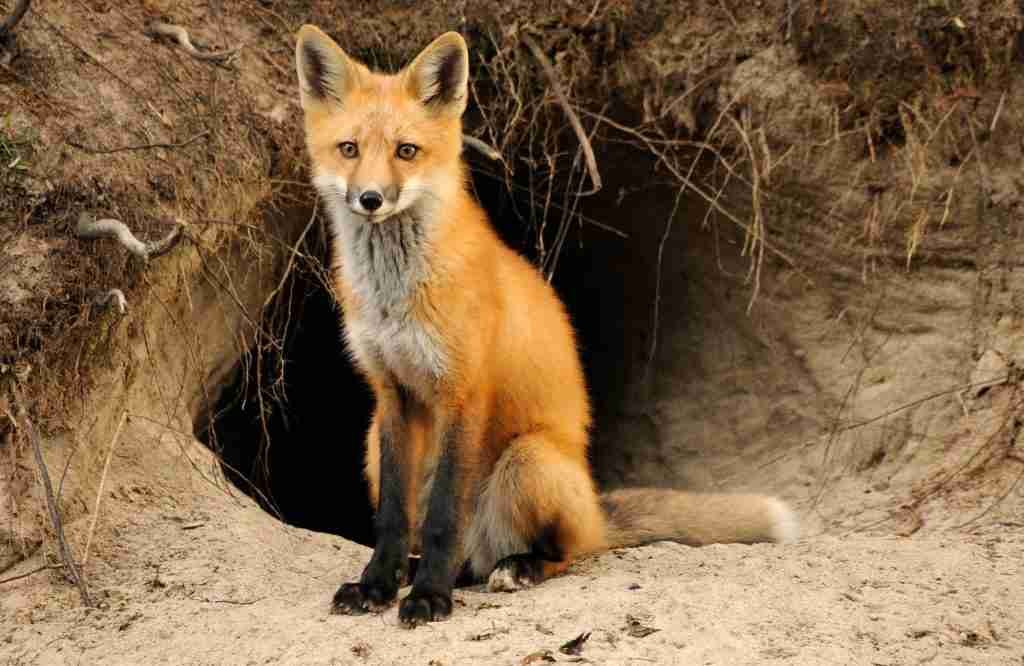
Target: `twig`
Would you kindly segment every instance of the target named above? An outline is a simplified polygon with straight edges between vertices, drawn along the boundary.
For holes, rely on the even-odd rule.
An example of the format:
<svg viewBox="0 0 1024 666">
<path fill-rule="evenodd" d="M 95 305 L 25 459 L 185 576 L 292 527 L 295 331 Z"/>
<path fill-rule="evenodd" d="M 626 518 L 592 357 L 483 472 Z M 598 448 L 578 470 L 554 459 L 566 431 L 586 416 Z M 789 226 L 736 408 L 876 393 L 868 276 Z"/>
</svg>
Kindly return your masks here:
<svg viewBox="0 0 1024 666">
<path fill-rule="evenodd" d="M 9 33 L 12 32 L 28 11 L 31 0 L 17 0 L 11 14 L 0 23 L 0 41 Z"/>
<path fill-rule="evenodd" d="M 170 233 L 163 239 L 150 242 L 143 242 L 137 239 L 125 224 L 119 220 L 109 219 L 91 220 L 87 214 L 81 212 L 76 230 L 76 237 L 84 239 L 115 238 L 134 255 L 145 261 L 165 253 L 171 249 L 180 237 L 181 233 L 181 225 L 177 222 Z"/>
<path fill-rule="evenodd" d="M 469 147 L 474 149 L 489 159 L 496 161 L 500 161 L 502 157 L 501 153 L 495 148 L 491 146 L 482 140 L 470 135 L 465 134 L 462 136 L 464 147 Z"/>
<path fill-rule="evenodd" d="M 955 529 L 962 529 L 978 521 L 982 518 L 987 515 L 1015 491 L 1024 479 L 1024 470 L 1022 470 L 1008 489 L 981 512 L 967 521 L 955 526 Z"/>
<path fill-rule="evenodd" d="M 49 564 L 47 565 L 43 565 L 24 573 L 8 577 L 0 580 L 0 585 L 26 578 L 37 573 L 48 570 L 65 568 L 65 564 Z"/>
<path fill-rule="evenodd" d="M 990 134 L 994 132 L 998 122 L 1000 116 L 1003 109 L 1006 97 L 1006 92 L 1004 91 L 1001 96 L 992 120 L 990 124 L 989 130 Z"/>
<path fill-rule="evenodd" d="M 91 543 L 98 518 L 100 503 L 104 486 L 113 452 L 117 444 L 127 416 L 127 412 L 123 411 L 111 441 L 105 461 L 97 492 L 96 499 L 94 506 L 92 519 L 90 523 L 85 546 L 81 563 L 83 568 L 86 566 L 89 556 Z"/>
<path fill-rule="evenodd" d="M 724 0 L 718 0 L 719 5 L 730 21 L 733 25 L 736 30 L 740 30 L 741 27 L 736 17 Z M 789 33 L 789 32 L 787 27 L 787 38 Z"/>
<path fill-rule="evenodd" d="M 94 299 L 97 304 L 101 306 L 105 306 L 111 303 L 112 301 L 120 314 L 125 314 L 127 307 L 127 303 L 125 295 L 120 289 L 116 288 L 101 292 Z"/>
<path fill-rule="evenodd" d="M 184 141 L 176 143 L 153 143 L 129 145 L 108 149 L 90 147 L 69 139 L 65 141 L 71 146 L 92 154 L 110 154 L 119 152 L 150 149 L 157 148 L 179 148 L 184 147 L 193 143 L 201 138 L 210 134 L 209 130 L 205 130 Z"/>
<path fill-rule="evenodd" d="M 503 183 L 508 186 L 510 190 L 522 192 L 530 196 L 533 203 L 540 206 L 530 188 L 524 186 L 514 182 L 507 181 L 500 176 L 481 168 L 474 168 L 473 171 L 498 182 Z M 630 238 L 629 234 L 621 230 L 580 213 L 576 214 L 582 222 L 596 227 L 616 235 L 622 238 Z M 560 204 L 553 202 L 549 205 L 560 210 L 565 210 Z"/>
<path fill-rule="evenodd" d="M 88 607 L 93 607 L 93 603 L 85 583 L 76 566 L 65 538 L 62 521 L 54 498 L 53 489 L 45 462 L 43 458 L 38 434 L 16 392 L 14 394 L 17 404 L 18 415 L 22 422 L 22 426 L 27 434 L 33 448 L 35 459 L 41 475 L 51 520 L 55 530 L 62 559 L 79 590 L 83 604 Z"/>
<path fill-rule="evenodd" d="M 168 37 L 177 42 L 187 52 L 196 59 L 204 61 L 225 62 L 229 60 L 241 50 L 241 45 L 220 51 L 213 51 L 203 52 L 196 49 L 192 43 L 186 29 L 176 25 L 155 21 L 149 24 L 147 32 L 152 35 Z"/>
<path fill-rule="evenodd" d="M 559 81 L 556 73 L 550 61 L 530 35 L 524 33 L 521 38 L 542 68 L 553 90 L 558 101 L 563 108 L 583 150 L 588 170 L 594 187 L 590 191 L 580 193 L 579 196 L 586 196 L 594 194 L 602 189 L 602 183 L 593 149 L 581 122 L 572 107 Z"/>
</svg>

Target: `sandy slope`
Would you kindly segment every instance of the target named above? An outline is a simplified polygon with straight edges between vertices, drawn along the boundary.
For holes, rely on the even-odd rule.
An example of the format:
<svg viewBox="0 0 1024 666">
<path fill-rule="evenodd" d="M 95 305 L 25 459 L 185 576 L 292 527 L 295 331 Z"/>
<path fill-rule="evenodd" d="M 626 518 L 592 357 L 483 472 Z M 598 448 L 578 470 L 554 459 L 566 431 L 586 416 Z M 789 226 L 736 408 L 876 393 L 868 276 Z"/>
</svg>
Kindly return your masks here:
<svg viewBox="0 0 1024 666">
<path fill-rule="evenodd" d="M 598 664 L 739 664 L 783 662 L 805 664 L 1012 664 L 1024 661 L 1024 536 L 1012 521 L 976 531 L 911 537 L 809 536 L 795 545 L 714 546 L 697 549 L 666 543 L 614 552 L 577 565 L 570 574 L 519 594 L 490 594 L 478 588 L 456 591 L 456 615 L 449 621 L 410 631 L 398 627 L 394 608 L 380 616 L 348 617 L 328 615 L 328 601 L 339 582 L 357 576 L 370 551 L 341 539 L 282 526 L 245 499 L 233 496 L 195 479 L 191 497 L 165 485 L 123 483 L 110 492 L 103 509 L 110 535 L 96 548 L 86 571 L 101 608 L 87 611 L 79 606 L 76 592 L 55 573 L 42 573 L 5 586 L 1 599 L 0 661 L 7 663 L 201 664 L 314 663 L 418 664 L 541 663 L 544 650 L 560 663 L 582 658 Z M 583 632 L 592 633 L 578 658 L 560 653 L 558 647 Z M 164 439 L 165 460 L 155 454 L 152 463 L 172 467 L 176 446 Z M 71 539 L 77 543 L 85 526 L 73 525 Z M 29 561 L 10 574 L 39 565 Z M 202 461 L 198 445 L 189 455 Z"/>
</svg>

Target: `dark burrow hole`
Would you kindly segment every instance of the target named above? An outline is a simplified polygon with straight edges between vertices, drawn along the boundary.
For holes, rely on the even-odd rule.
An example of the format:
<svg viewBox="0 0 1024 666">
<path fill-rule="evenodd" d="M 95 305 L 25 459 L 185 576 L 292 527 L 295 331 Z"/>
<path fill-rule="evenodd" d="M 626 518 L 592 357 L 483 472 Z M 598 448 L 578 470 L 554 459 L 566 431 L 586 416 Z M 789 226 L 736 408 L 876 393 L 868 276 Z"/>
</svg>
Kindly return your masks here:
<svg viewBox="0 0 1024 666">
<path fill-rule="evenodd" d="M 372 517 L 363 473 L 364 439 L 372 408 L 372 396 L 346 356 L 341 340 L 338 312 L 330 295 L 311 271 L 299 272 L 284 293 L 292 294 L 291 323 L 283 342 L 284 373 L 280 373 L 276 351 L 266 352 L 261 360 L 255 353 L 239 364 L 214 407 L 214 419 L 198 424 L 197 437 L 221 455 L 227 477 L 266 509 L 292 525 L 335 534 L 368 545 L 372 544 Z M 601 431 L 611 427 L 624 390 L 629 364 L 639 362 L 646 348 L 658 237 L 674 192 L 649 188 L 628 192 L 653 171 L 649 158 L 625 147 L 601 154 L 605 184 L 603 191 L 584 200 L 582 211 L 587 218 L 630 232 L 628 239 L 593 224 L 573 222 L 560 254 L 553 282 L 574 321 L 595 413 L 594 445 L 591 456 L 599 483 L 605 477 L 602 461 L 616 459 L 618 451 L 600 451 Z M 495 173 L 495 167 L 474 157 L 474 189 L 500 235 L 515 249 L 535 261 L 539 254 L 528 222 L 530 199 L 524 193 L 526 181 L 510 189 L 500 180 L 481 172 Z M 261 421 L 257 376 L 269 387 L 282 375 L 285 401 L 278 403 L 264 395 L 264 417 Z M 553 211 L 546 236 L 549 247 L 557 230 L 558 210 Z"/>
</svg>

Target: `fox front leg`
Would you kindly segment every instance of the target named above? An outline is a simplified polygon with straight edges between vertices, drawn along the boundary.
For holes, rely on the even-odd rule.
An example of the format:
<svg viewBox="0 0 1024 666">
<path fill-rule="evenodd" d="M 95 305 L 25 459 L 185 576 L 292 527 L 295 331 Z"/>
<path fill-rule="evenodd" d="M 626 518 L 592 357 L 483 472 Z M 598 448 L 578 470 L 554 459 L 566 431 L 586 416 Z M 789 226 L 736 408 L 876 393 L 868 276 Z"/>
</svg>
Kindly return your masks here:
<svg viewBox="0 0 1024 666">
<path fill-rule="evenodd" d="M 378 391 L 375 421 L 377 427 L 371 430 L 369 448 L 378 447 L 379 455 L 378 474 L 379 498 L 375 519 L 376 542 L 373 554 L 359 581 L 342 585 L 334 595 L 332 612 L 343 614 L 354 614 L 383 611 L 395 601 L 399 587 L 405 582 L 408 573 L 409 537 L 410 523 L 407 500 L 410 495 L 410 481 L 414 475 L 409 438 L 410 399 L 401 388 L 389 388 Z"/>
<path fill-rule="evenodd" d="M 453 612 L 452 591 L 461 566 L 461 528 L 467 515 L 469 491 L 473 484 L 469 472 L 470 466 L 461 464 L 470 446 L 470 432 L 465 421 L 455 418 L 443 431 L 440 456 L 436 470 L 421 535 L 423 555 L 410 592 L 399 604 L 399 619 L 403 625 L 410 628 L 428 622 L 446 619 Z"/>
</svg>

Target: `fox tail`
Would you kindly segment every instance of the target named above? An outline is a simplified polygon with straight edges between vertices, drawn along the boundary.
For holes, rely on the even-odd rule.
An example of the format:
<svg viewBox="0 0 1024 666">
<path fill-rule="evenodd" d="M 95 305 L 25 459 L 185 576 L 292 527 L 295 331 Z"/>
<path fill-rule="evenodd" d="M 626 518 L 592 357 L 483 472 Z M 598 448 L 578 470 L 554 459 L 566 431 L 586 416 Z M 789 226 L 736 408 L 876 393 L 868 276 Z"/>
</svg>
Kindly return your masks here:
<svg viewBox="0 0 1024 666">
<path fill-rule="evenodd" d="M 601 502 L 607 522 L 607 541 L 610 548 L 634 546 L 665 540 L 696 546 L 720 543 L 793 542 L 799 537 L 799 526 L 795 514 L 785 503 L 774 497 L 750 494 L 695 493 L 655 488 L 631 488 L 612 491 L 601 495 Z"/>
</svg>

